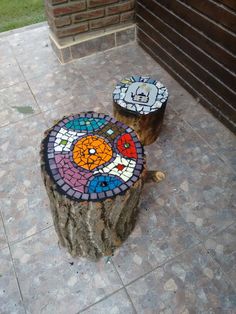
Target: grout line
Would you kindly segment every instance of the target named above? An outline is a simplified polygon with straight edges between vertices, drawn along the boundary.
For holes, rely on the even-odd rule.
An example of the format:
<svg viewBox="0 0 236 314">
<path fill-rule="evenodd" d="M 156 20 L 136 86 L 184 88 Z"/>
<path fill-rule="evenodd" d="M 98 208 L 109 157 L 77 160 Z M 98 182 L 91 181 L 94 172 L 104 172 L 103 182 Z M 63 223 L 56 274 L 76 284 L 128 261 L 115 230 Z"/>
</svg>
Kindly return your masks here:
<svg viewBox="0 0 236 314">
<path fill-rule="evenodd" d="M 117 269 L 113 260 L 111 259 L 112 264 L 120 280 L 121 281 L 127 296 L 133 308 L 134 312 L 135 313 L 137 314 L 137 312 L 132 300 L 129 294 L 123 281 Z"/>
<path fill-rule="evenodd" d="M 215 263 L 215 266 L 219 268 L 223 275 L 224 278 L 225 276 L 225 280 L 229 282 L 228 283 L 232 286 L 233 290 L 235 290 L 236 293 L 236 286 L 234 282 L 232 280 L 227 273 L 228 272 L 225 272 L 220 264 L 215 260 L 214 256 L 212 256 L 212 253 L 206 248 L 204 244 L 202 246 L 204 250 L 210 258 L 210 261 L 211 259 L 214 265 Z M 222 279 L 219 280 L 222 281 Z"/>
<path fill-rule="evenodd" d="M 180 253 L 174 256 L 155 267 L 147 272 L 146 272 L 135 279 L 131 280 L 129 283 L 125 284 L 125 287 L 127 287 L 129 286 L 140 279 L 143 278 L 159 268 L 160 268 L 171 262 L 179 257 L 196 248 L 197 247 L 202 245 L 201 243 L 197 243 L 192 246 L 188 248 Z"/>
<path fill-rule="evenodd" d="M 128 292 L 126 288 L 127 287 L 124 287 L 126 294 L 130 302 L 131 303 L 135 314 L 139 314 L 138 313 L 134 305 L 133 301 Z"/>
<path fill-rule="evenodd" d="M 25 120 L 29 119 L 33 117 L 35 117 L 41 114 L 40 112 L 33 115 L 30 115 L 22 119 L 20 119 L 17 121 L 10 123 L 6 125 L 0 126 L 0 129 L 14 125 L 16 125 L 20 123 Z"/>
<path fill-rule="evenodd" d="M 196 237 L 199 242 L 181 252 L 181 253 L 176 255 L 157 266 L 152 269 L 144 274 L 143 274 L 135 279 L 124 285 L 124 287 L 127 293 L 128 293 L 126 287 L 132 284 L 142 278 L 146 276 L 157 269 L 162 267 L 166 264 L 169 263 L 180 256 L 181 256 L 199 246 L 202 246 L 207 253 L 207 254 L 211 256 L 211 259 L 213 259 L 215 264 L 219 267 L 226 278 L 234 289 L 236 292 L 236 287 L 233 282 L 229 277 L 229 276 L 222 268 L 214 258 L 211 254 L 209 251 L 209 254 L 204 244 L 207 238 L 201 239 L 198 234 L 194 231 L 193 235 L 196 236 Z M 226 227 L 220 230 L 219 230 L 215 233 L 208 235 L 208 238 L 217 234 L 224 231 L 229 228 L 236 223 L 235 221 Z M 180 212 L 181 217 L 184 219 L 181 214 Z M 117 270 L 115 266 L 116 272 Z"/>
<path fill-rule="evenodd" d="M 26 78 L 26 82 L 31 94 L 32 94 L 33 99 L 34 99 L 39 109 L 39 112 L 42 113 L 42 111 L 40 105 L 39 105 L 37 100 L 29 84 L 27 79 Z M 20 70 L 21 68 L 19 64 Z M 23 71 L 22 72 L 23 74 Z"/>
<path fill-rule="evenodd" d="M 39 110 L 39 113 L 42 113 L 41 109 L 32 90 L 25 75 L 19 62 L 15 54 L 15 52 L 12 47 L 11 47 L 13 54 L 16 60 L 16 62 L 24 78 L 27 85 L 34 100 Z"/>
<path fill-rule="evenodd" d="M 4 90 L 12 87 L 19 84 L 25 83 L 25 80 L 21 81 L 20 81 L 12 84 L 5 87 L 0 87 L 0 92 L 2 92 Z"/>
<path fill-rule="evenodd" d="M 192 232 L 189 233 L 195 238 L 198 243 L 198 244 L 202 244 L 204 240 L 202 239 L 201 238 L 199 234 L 194 230 L 196 229 L 191 228 L 191 225 L 185 220 L 184 215 L 183 217 L 181 213 L 177 208 L 177 212 L 184 221 L 186 224 L 186 229 L 187 229 Z M 168 213 L 168 212 L 164 207 L 164 211 L 165 211 L 167 215 L 172 215 L 173 217 L 173 214 Z M 188 251 L 188 248 L 187 249 Z"/>
<path fill-rule="evenodd" d="M 53 226 L 53 224 L 52 224 L 48 226 L 42 229 L 41 229 L 34 233 L 21 239 L 16 240 L 12 241 L 9 241 L 9 246 L 13 246 L 22 242 L 23 241 L 28 239 L 41 233 L 48 229 L 52 228 Z"/>
<path fill-rule="evenodd" d="M 198 246 L 203 246 L 208 255 L 209 255 L 208 251 L 205 247 L 203 243 L 198 243 L 190 247 L 179 254 L 175 256 L 154 268 L 153 269 L 138 277 L 134 280 L 125 285 L 124 285 L 119 273 L 113 261 L 112 262 L 113 265 L 122 283 L 122 285 L 124 286 L 110 294 L 105 296 L 101 299 L 78 312 L 78 313 L 82 313 L 86 310 L 101 302 L 105 300 L 111 296 L 124 289 L 134 309 L 135 313 L 137 313 L 137 312 L 126 288 L 128 286 L 135 282 L 144 277 L 150 273 L 161 267 L 182 255 Z M 224 272 L 221 267 L 214 259 L 215 258 L 211 256 L 213 255 L 210 255 L 217 267 L 219 267 L 226 278 L 234 288 L 234 285 L 229 278 L 227 273 Z M 49 226 L 49 227 L 43 229 L 38 232 L 19 241 L 14 243 L 14 244 L 19 242 L 27 238 L 29 238 L 43 231 L 52 227 L 53 226 Z M 231 224 L 231 225 L 226 228 L 224 229 L 226 229 L 233 225 L 234 223 Z"/>
<path fill-rule="evenodd" d="M 219 233 L 224 232 L 229 228 L 233 226 L 235 223 L 236 225 L 236 220 L 234 221 L 228 225 L 223 227 L 222 229 L 217 229 L 219 230 L 213 231 L 214 232 L 208 234 L 203 240 L 204 243 L 207 239 L 208 239 L 212 237 L 217 236 Z"/>
<path fill-rule="evenodd" d="M 188 223 L 185 218 L 182 214 L 180 210 L 179 210 L 177 206 L 176 206 L 177 210 L 176 210 L 177 212 L 182 218 L 187 225 L 187 226 L 191 231 L 192 235 L 199 241 L 199 243 L 203 244 L 206 240 L 224 231 L 233 225 L 236 224 L 236 220 L 235 220 L 231 223 L 228 225 L 223 227 L 222 229 L 220 228 L 214 231 L 209 233 L 206 235 L 205 236 L 198 233 L 195 229 L 196 228 L 191 228 L 191 224 Z M 164 208 L 163 209 L 169 216 L 169 212 Z M 174 200 L 177 200 L 175 198 L 175 196 L 174 195 Z M 178 203 L 175 201 L 175 205 Z"/>
<path fill-rule="evenodd" d="M 114 36 L 115 47 L 117 47 L 117 31 L 116 33 L 115 31 Z"/>
<path fill-rule="evenodd" d="M 112 296 L 123 289 L 125 288 L 123 287 L 122 287 L 118 289 L 113 292 L 112 293 L 105 296 L 96 302 L 84 308 L 78 312 L 77 313 L 77 314 L 82 313 L 95 305 L 98 305 L 96 304 L 100 303 L 105 300 Z"/>
<path fill-rule="evenodd" d="M 108 36 L 108 35 L 112 35 L 116 33 L 128 30 L 136 27 L 136 23 L 130 23 L 132 24 L 127 24 L 127 25 L 123 27 L 119 27 L 114 29 L 106 30 L 101 32 L 101 30 L 95 31 L 95 33 L 91 32 L 86 34 L 90 37 L 86 37 L 86 36 L 84 38 L 79 40 L 71 41 L 64 45 L 59 43 L 58 42 L 53 33 L 52 33 L 49 28 L 49 37 L 54 43 L 58 49 L 59 50 L 66 49 L 64 48 L 72 47 L 81 43 L 87 43 L 95 39 L 97 39 Z M 116 25 L 121 25 L 119 24 L 118 24 Z"/>
<path fill-rule="evenodd" d="M 28 82 L 28 80 L 26 80 L 26 82 L 31 93 L 39 109 L 39 112 L 42 116 L 43 118 L 43 122 L 44 120 L 46 127 L 47 125 L 47 121 L 43 113 L 42 109 L 37 100 Z"/>
<path fill-rule="evenodd" d="M 1 215 L 4 230 L 7 241 L 9 252 L 12 264 L 12 266 L 15 277 L 17 284 L 18 289 L 20 294 L 20 296 L 22 303 L 25 313 L 25 314 L 27 313 L 26 310 L 24 302 L 23 294 L 22 293 L 19 280 L 17 274 L 15 266 L 13 259 L 13 258 L 10 245 L 9 244 L 8 237 L 7 235 L 5 226 L 1 211 L 0 212 L 0 217 Z"/>
<path fill-rule="evenodd" d="M 2 214 L 1 209 L 0 210 L 0 219 L 2 222 L 4 234 L 5 239 L 6 243 L 3 247 L 0 248 L 0 251 L 5 249 L 8 248 L 9 248 L 8 240 L 5 227 Z"/>
<path fill-rule="evenodd" d="M 202 244 L 209 238 L 216 235 L 221 232 L 224 231 L 236 223 L 236 220 L 233 220 L 229 225 L 225 226 L 207 234 L 205 236 L 198 233 L 195 229 L 195 227 L 191 232 L 192 234 L 196 239 L 197 240 Z M 182 214 L 180 210 L 179 211 L 178 206 L 176 206 L 176 211 L 182 218 L 186 224 L 188 228 L 189 229 L 191 230 L 191 225 L 187 222 L 185 218 Z M 164 207 L 163 208 L 164 211 L 168 216 L 169 214 L 168 210 Z M 177 204 L 175 194 L 174 197 L 174 205 L 176 205 Z M 192 129 L 191 125 L 190 125 L 187 123 L 186 124 Z M 204 140 L 200 135 L 199 136 Z M 178 114 L 178 118 L 180 118 Z M 210 146 L 211 150 L 214 150 L 211 148 Z M 174 112 L 176 112 L 175 109 Z M 196 133 L 194 130 L 193 131 Z M 172 107 L 171 109 L 173 109 Z M 173 215 L 172 213 L 171 215 Z M 182 119 L 185 122 L 184 120 Z"/>
<path fill-rule="evenodd" d="M 15 52 L 13 48 L 10 44 L 8 38 L 7 41 L 12 52 L 14 58 L 20 70 L 20 71 L 24 78 L 24 81 L 15 83 L 16 84 L 11 85 L 5 88 L 10 88 L 13 86 L 18 85 L 22 83 L 24 83 L 27 85 L 30 92 L 36 104 L 37 108 L 39 111 L 40 112 L 33 113 L 24 117 L 20 119 L 16 119 L 18 120 L 12 123 L 10 121 L 8 124 L 1 126 L 0 125 L 0 129 L 4 127 L 8 127 L 10 125 L 15 124 L 19 122 L 24 120 L 33 116 L 36 116 L 42 113 L 41 107 L 40 107 L 32 90 L 25 75 L 17 58 L 15 54 Z M 5 89 L 4 87 L 3 89 Z M 9 104 L 10 106 L 10 103 Z M 45 119 L 44 120 L 45 122 Z"/>
<path fill-rule="evenodd" d="M 129 42 L 122 45 L 116 46 L 111 47 L 111 48 L 100 51 L 84 56 L 80 58 L 75 58 L 65 63 L 60 62 L 61 65 L 64 66 L 68 64 L 73 63 L 73 62 L 82 60 L 85 61 L 87 57 L 88 58 L 91 58 L 97 56 L 99 56 L 108 52 L 121 48 L 125 46 L 136 44 L 137 44 L 136 40 L 133 40 Z M 58 57 L 56 58 L 60 61 Z"/>
<path fill-rule="evenodd" d="M 236 170 L 229 164 L 227 162 L 215 149 L 198 131 L 198 130 L 191 125 L 188 121 L 184 119 L 176 109 L 172 108 L 177 115 L 179 116 L 180 120 L 182 120 L 187 126 L 191 128 L 191 129 L 206 145 L 215 153 L 219 160 L 225 164 L 227 168 L 235 173 L 236 173 Z"/>
</svg>

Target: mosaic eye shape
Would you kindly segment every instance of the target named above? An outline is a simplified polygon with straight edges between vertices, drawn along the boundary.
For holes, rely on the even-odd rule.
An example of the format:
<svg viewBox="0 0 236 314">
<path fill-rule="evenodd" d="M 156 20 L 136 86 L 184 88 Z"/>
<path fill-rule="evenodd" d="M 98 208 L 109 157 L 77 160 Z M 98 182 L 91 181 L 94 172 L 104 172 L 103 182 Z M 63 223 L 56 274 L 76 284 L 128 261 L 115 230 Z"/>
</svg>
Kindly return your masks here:
<svg viewBox="0 0 236 314">
<path fill-rule="evenodd" d="M 88 192 L 91 193 L 99 193 L 104 192 L 115 189 L 121 185 L 124 182 L 117 177 L 109 175 L 105 176 L 103 175 L 99 175 L 97 176 L 96 176 L 89 182 L 88 187 Z"/>
<path fill-rule="evenodd" d="M 123 193 L 133 185 L 138 179 L 143 169 L 144 159 L 144 154 L 142 146 L 133 130 L 127 126 L 106 115 L 91 112 L 67 117 L 58 122 L 50 131 L 44 142 L 46 169 L 55 182 L 59 192 L 64 194 L 68 197 L 77 200 L 86 200 L 97 201 Z"/>
<path fill-rule="evenodd" d="M 131 76 L 133 77 L 123 79 L 116 87 L 113 93 L 113 100 L 120 106 L 138 114 L 148 114 L 157 110 L 162 107 L 163 103 L 167 101 L 168 96 L 168 92 L 165 86 L 159 82 L 149 77 L 139 76 Z"/>
<path fill-rule="evenodd" d="M 92 170 L 102 165 L 107 162 L 111 159 L 113 154 L 111 146 L 102 138 L 97 136 L 91 136 L 91 135 L 83 138 L 77 141 L 73 149 L 73 159 L 76 164 L 81 167 L 88 170 Z"/>
<path fill-rule="evenodd" d="M 137 154 L 135 144 L 133 141 L 131 136 L 129 135 L 131 134 L 122 134 L 118 139 L 117 143 L 117 147 L 120 153 L 125 156 L 131 158 L 137 158 Z"/>
</svg>

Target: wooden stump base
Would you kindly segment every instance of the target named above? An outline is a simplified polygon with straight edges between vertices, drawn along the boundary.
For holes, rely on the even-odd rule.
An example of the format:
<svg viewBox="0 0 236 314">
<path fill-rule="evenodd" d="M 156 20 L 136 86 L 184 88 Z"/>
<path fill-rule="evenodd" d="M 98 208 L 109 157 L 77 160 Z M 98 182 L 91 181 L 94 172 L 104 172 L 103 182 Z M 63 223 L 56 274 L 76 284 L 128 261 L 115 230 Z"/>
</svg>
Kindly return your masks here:
<svg viewBox="0 0 236 314">
<path fill-rule="evenodd" d="M 45 137 L 42 142 L 40 154 L 41 164 L 41 173 L 49 199 L 55 229 L 59 238 L 60 245 L 66 247 L 72 256 L 80 256 L 95 260 L 102 256 L 111 256 L 115 249 L 119 247 L 131 232 L 134 227 L 137 218 L 138 204 L 146 174 L 145 158 L 143 148 L 134 131 L 127 126 L 106 115 L 91 112 L 65 117 L 56 123 L 52 128 L 45 132 Z"/>
<path fill-rule="evenodd" d="M 158 137 L 160 133 L 163 122 L 164 115 L 165 109 L 165 103 L 161 109 L 152 113 L 145 115 L 138 115 L 118 105 L 117 103 L 113 102 L 113 114 L 116 119 L 128 125 L 133 129 L 134 129 L 137 134 L 142 145 L 146 146 L 151 144 L 155 142 Z"/>
<path fill-rule="evenodd" d="M 159 82 L 149 77 L 137 76 L 131 76 L 133 77 L 126 78 L 117 84 L 113 93 L 113 114 L 116 119 L 126 124 L 135 130 L 143 146 L 152 144 L 157 138 L 160 132 L 163 120 L 168 97 L 168 93 L 166 87 Z"/>
<path fill-rule="evenodd" d="M 86 257 L 94 261 L 103 256 L 109 256 L 113 255 L 115 249 L 119 247 L 127 238 L 133 229 L 138 215 L 138 211 L 137 207 L 142 189 L 145 175 L 143 174 L 140 178 L 130 189 L 126 191 L 124 195 L 118 195 L 114 198 L 109 198 L 99 202 L 87 201 L 80 202 L 72 200 L 59 193 L 55 184 L 48 174 L 42 160 L 41 164 L 42 176 L 50 202 L 50 206 L 54 224 L 59 240 L 60 245 L 67 248 L 68 251 L 73 257 L 78 256 Z"/>
</svg>

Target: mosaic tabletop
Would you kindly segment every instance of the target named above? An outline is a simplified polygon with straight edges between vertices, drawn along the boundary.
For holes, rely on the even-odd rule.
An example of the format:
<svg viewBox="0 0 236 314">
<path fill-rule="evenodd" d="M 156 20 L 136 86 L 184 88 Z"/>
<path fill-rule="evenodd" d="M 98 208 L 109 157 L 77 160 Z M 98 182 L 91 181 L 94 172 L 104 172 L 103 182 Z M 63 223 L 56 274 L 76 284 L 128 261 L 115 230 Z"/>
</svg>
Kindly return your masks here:
<svg viewBox="0 0 236 314">
<path fill-rule="evenodd" d="M 81 113 L 81 114 L 70 116 L 64 118 L 51 128 L 47 136 L 44 141 L 44 155 L 47 171 L 56 184 L 59 192 L 64 194 L 70 198 L 78 200 L 99 200 L 118 195 L 123 193 L 133 185 L 138 180 L 143 169 L 144 161 L 144 154 L 142 146 L 133 130 L 122 123 L 107 115 L 96 113 Z"/>
<path fill-rule="evenodd" d="M 138 114 L 148 114 L 157 110 L 160 109 L 167 100 L 168 96 L 168 92 L 166 87 L 161 83 L 149 77 L 139 76 L 133 76 L 128 78 L 123 79 L 120 83 L 118 83 L 113 93 L 113 99 L 117 104 L 126 109 Z"/>
</svg>

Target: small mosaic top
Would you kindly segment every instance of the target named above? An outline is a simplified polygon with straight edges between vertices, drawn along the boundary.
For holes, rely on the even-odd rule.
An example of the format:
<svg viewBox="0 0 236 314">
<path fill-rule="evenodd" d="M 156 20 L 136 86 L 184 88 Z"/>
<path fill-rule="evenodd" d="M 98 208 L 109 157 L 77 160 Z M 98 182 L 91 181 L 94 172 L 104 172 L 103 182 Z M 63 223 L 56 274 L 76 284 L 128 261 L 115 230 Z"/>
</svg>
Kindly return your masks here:
<svg viewBox="0 0 236 314">
<path fill-rule="evenodd" d="M 113 93 L 113 99 L 116 103 L 122 107 L 134 112 L 138 114 L 148 114 L 157 110 L 166 102 L 168 97 L 168 93 L 167 89 L 164 85 L 157 81 L 149 77 L 139 76 L 131 76 L 133 77 L 123 79 L 116 87 Z"/>
<path fill-rule="evenodd" d="M 106 198 L 115 196 L 122 193 L 131 187 L 138 179 L 143 169 L 144 159 L 143 149 L 134 131 L 130 128 L 122 123 L 107 115 L 96 113 L 83 113 L 67 117 L 57 123 L 50 131 L 44 142 L 44 149 L 46 168 L 49 174 L 55 182 L 60 192 L 71 198 L 79 200 L 100 200 Z"/>
</svg>

